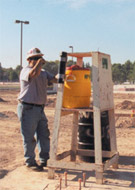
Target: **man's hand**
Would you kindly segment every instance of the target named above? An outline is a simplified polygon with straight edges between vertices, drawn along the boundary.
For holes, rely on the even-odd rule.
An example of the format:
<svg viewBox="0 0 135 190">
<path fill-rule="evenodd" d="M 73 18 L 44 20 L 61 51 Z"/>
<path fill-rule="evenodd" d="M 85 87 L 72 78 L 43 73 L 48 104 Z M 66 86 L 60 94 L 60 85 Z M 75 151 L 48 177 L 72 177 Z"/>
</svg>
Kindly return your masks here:
<svg viewBox="0 0 135 190">
<path fill-rule="evenodd" d="M 29 75 L 29 79 L 34 78 L 38 76 L 39 76 L 39 75 L 41 71 L 42 65 L 45 64 L 45 59 L 41 58 L 39 58 L 36 62 L 34 66 L 30 72 Z"/>
<path fill-rule="evenodd" d="M 58 81 L 58 74 L 49 82 L 53 83 L 57 83 Z"/>
<path fill-rule="evenodd" d="M 39 58 L 37 62 L 42 64 L 43 65 L 44 65 L 46 61 L 44 60 L 46 59 L 40 58 Z"/>
</svg>

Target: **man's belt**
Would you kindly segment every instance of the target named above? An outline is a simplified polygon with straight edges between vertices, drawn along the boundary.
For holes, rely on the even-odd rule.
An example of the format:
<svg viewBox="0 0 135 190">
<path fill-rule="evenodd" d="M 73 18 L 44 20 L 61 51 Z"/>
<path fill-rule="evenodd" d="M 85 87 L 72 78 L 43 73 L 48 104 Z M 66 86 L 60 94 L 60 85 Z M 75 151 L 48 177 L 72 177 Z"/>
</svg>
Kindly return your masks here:
<svg viewBox="0 0 135 190">
<path fill-rule="evenodd" d="M 38 107 L 44 107 L 44 104 L 40 105 L 38 104 L 34 104 L 21 101 L 19 102 L 25 105 L 28 105 Z"/>
</svg>

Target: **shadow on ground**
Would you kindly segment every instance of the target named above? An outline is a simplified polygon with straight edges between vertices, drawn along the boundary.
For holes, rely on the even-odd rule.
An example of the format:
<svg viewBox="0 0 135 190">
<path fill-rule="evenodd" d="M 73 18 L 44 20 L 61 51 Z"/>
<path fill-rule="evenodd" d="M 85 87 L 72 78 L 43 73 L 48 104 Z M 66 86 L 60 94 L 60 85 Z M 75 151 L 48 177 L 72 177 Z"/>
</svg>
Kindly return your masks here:
<svg viewBox="0 0 135 190">
<path fill-rule="evenodd" d="M 120 156 L 119 159 L 119 164 L 122 165 L 133 165 L 131 166 L 135 167 L 135 156 Z"/>
<path fill-rule="evenodd" d="M 0 179 L 4 178 L 7 174 L 8 172 L 8 170 L 0 170 Z"/>
</svg>

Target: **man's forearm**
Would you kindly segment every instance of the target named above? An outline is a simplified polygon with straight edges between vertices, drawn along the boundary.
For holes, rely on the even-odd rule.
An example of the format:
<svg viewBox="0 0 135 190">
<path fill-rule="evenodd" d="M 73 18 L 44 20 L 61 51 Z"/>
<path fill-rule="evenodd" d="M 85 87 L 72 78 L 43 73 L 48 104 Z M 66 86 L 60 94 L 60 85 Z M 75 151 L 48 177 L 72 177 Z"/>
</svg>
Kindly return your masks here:
<svg viewBox="0 0 135 190">
<path fill-rule="evenodd" d="M 40 74 L 42 67 L 43 63 L 44 65 L 45 60 L 41 58 L 40 58 L 34 66 L 30 72 L 29 75 L 30 78 L 34 78 L 40 75 Z"/>
</svg>

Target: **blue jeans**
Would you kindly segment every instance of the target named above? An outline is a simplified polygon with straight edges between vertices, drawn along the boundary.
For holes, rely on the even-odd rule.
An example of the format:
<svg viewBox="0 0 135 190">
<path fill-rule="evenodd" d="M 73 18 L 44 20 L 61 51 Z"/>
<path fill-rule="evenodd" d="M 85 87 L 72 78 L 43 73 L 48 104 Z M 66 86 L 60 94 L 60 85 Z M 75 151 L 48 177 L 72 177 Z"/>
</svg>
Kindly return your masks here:
<svg viewBox="0 0 135 190">
<path fill-rule="evenodd" d="M 40 162 L 42 163 L 46 162 L 49 158 L 50 142 L 50 137 L 49 139 L 50 133 L 48 127 L 48 121 L 45 115 L 43 107 L 37 107 L 32 105 L 28 105 L 20 103 L 19 103 L 17 107 L 17 109 L 18 117 L 21 123 L 21 131 L 23 139 L 24 151 L 24 155 L 26 162 L 26 164 L 32 164 L 36 162 L 35 159 L 35 152 L 36 142 L 38 145 L 39 154 Z"/>
</svg>

